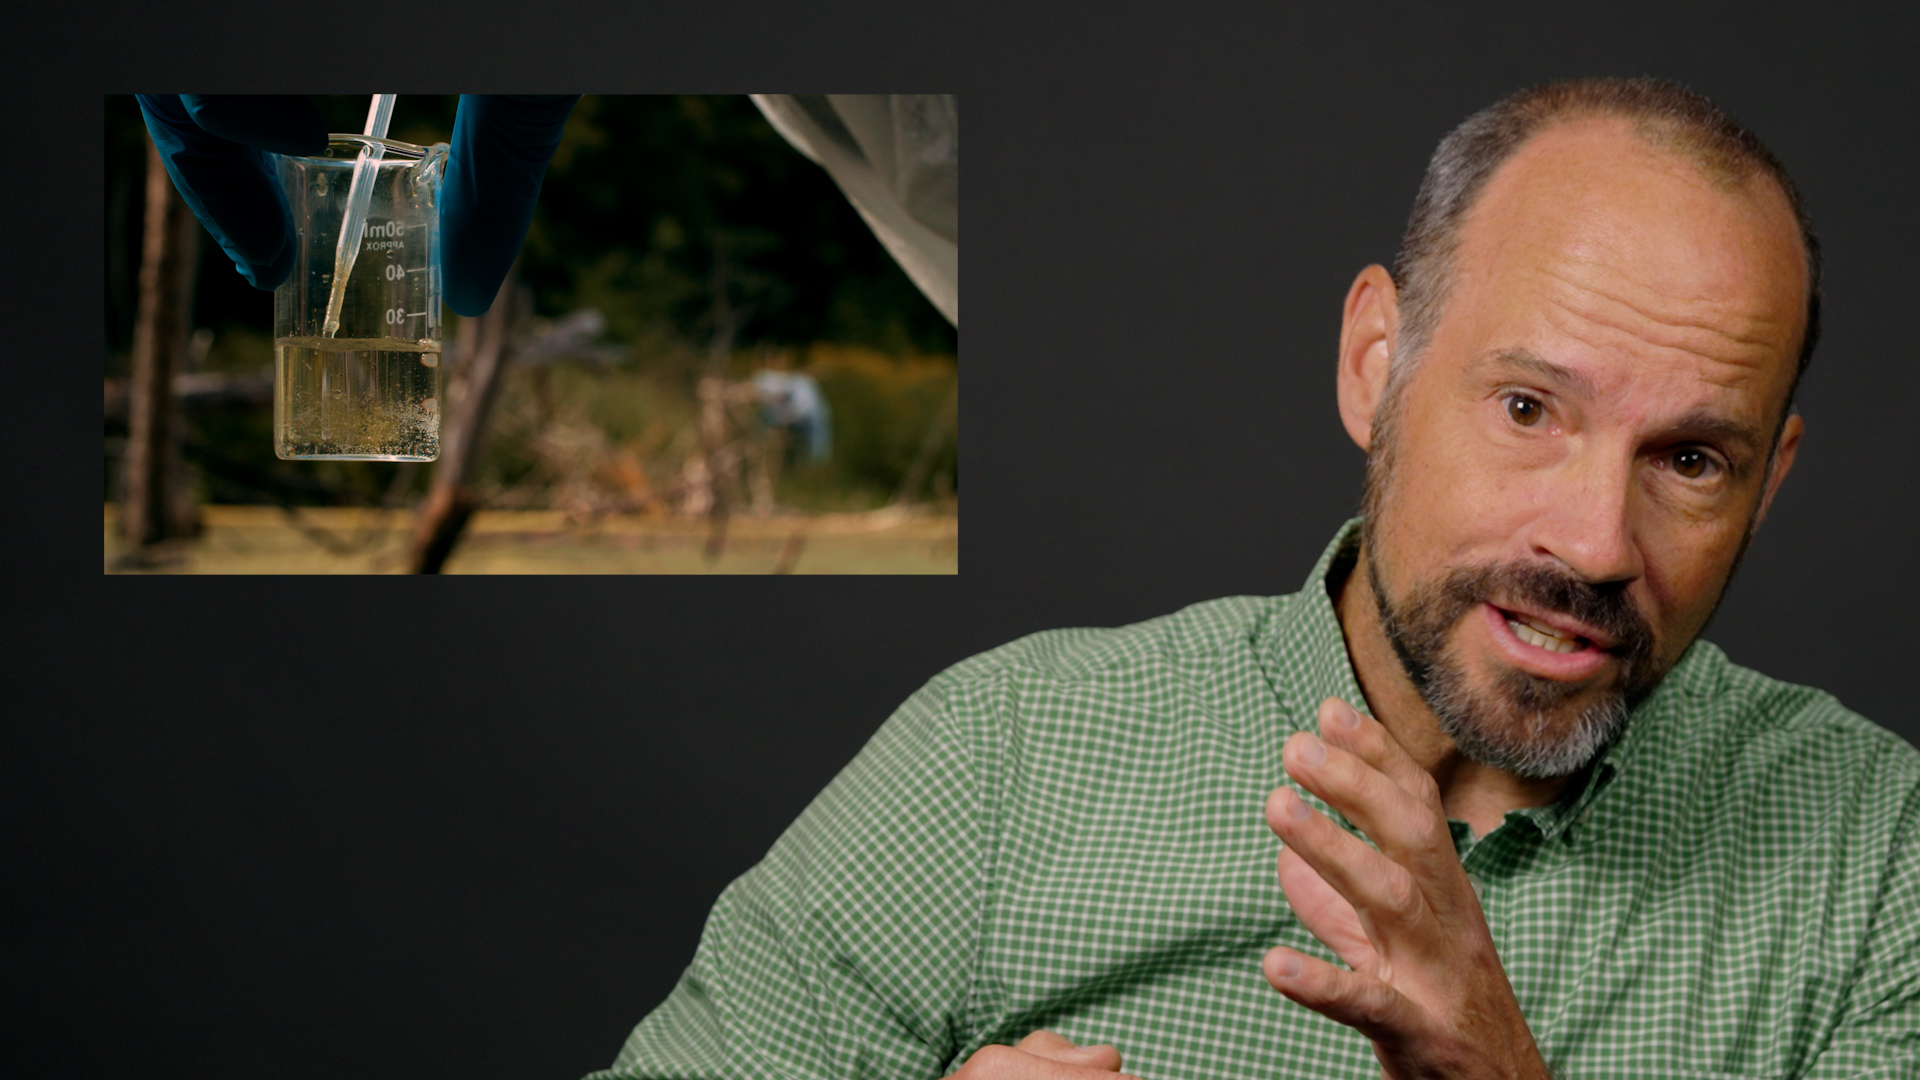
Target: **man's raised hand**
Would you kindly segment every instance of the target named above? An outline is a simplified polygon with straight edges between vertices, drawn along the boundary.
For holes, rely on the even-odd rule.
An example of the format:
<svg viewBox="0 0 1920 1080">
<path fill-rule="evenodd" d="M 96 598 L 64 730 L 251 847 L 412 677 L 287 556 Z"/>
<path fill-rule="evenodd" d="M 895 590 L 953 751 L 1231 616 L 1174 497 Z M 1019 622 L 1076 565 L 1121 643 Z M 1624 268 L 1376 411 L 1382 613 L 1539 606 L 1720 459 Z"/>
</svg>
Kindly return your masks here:
<svg viewBox="0 0 1920 1080">
<path fill-rule="evenodd" d="M 1331 697 L 1319 708 L 1321 739 L 1303 731 L 1289 738 L 1283 754 L 1287 772 L 1296 782 L 1342 814 L 1378 846 L 1377 851 L 1310 806 L 1288 787 L 1274 790 L 1266 805 L 1267 822 L 1285 844 L 1278 865 L 1281 886 L 1302 925 L 1346 963 L 1351 971 L 1284 947 L 1269 951 L 1262 966 L 1268 981 L 1286 997 L 1369 1036 L 1388 1078 L 1540 1077 L 1548 1076 L 1495 949 L 1477 897 L 1456 853 L 1436 785 L 1379 723 Z"/>
</svg>

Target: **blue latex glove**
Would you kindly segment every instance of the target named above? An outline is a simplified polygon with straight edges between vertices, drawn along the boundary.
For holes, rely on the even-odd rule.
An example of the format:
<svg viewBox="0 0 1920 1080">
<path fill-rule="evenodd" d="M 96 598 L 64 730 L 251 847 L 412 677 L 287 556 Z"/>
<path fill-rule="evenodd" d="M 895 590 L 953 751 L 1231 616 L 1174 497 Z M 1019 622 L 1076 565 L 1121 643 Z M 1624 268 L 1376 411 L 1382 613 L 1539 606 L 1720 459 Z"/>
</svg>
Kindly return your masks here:
<svg viewBox="0 0 1920 1080">
<path fill-rule="evenodd" d="M 137 98 L 164 164 L 184 200 L 251 285 L 271 291 L 291 274 L 294 247 L 291 214 L 278 180 L 272 153 L 314 154 L 326 148 L 326 130 L 317 109 L 305 97 L 142 95 Z M 440 208 L 444 301 L 461 316 L 486 312 L 524 239 L 545 172 L 578 95 L 463 95 L 459 102 Z"/>
<path fill-rule="evenodd" d="M 328 135 L 318 109 L 304 97 L 291 96 L 138 95 L 138 100 L 150 133 L 177 191 L 245 278 L 258 289 L 272 290 L 292 271 L 294 226 L 272 155 L 276 153 L 313 154 L 325 150 Z"/>
<path fill-rule="evenodd" d="M 490 306 L 527 233 L 546 170 L 578 95 L 462 95 L 459 100 L 440 208 L 444 300 L 461 316 L 480 315 Z"/>
</svg>

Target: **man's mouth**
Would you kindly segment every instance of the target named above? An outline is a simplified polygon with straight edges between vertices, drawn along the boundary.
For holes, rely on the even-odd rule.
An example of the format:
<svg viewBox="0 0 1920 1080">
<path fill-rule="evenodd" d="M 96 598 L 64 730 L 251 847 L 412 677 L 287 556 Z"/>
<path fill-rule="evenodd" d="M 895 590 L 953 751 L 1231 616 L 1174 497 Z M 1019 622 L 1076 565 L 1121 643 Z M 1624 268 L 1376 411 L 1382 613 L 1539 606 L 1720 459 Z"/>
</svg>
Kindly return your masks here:
<svg viewBox="0 0 1920 1080">
<path fill-rule="evenodd" d="M 1572 619 L 1512 610 L 1483 602 L 1487 631 L 1508 662 L 1536 676 L 1564 682 L 1584 681 L 1597 676 L 1611 663 L 1618 659 L 1610 648 L 1613 641 L 1596 636 L 1602 633 Z"/>
<path fill-rule="evenodd" d="M 1559 653 L 1571 653 L 1593 644 L 1584 638 L 1527 616 L 1501 609 L 1501 613 L 1516 637 L 1529 645 Z"/>
</svg>

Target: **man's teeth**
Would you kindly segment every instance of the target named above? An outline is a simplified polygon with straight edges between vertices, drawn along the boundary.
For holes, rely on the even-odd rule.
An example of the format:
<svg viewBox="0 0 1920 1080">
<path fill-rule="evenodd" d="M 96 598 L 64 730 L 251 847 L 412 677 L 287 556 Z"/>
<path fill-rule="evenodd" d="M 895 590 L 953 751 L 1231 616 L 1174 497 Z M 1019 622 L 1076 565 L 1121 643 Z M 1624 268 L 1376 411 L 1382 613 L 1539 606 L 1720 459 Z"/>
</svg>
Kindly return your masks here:
<svg viewBox="0 0 1920 1080">
<path fill-rule="evenodd" d="M 1507 621 L 1517 638 L 1531 645 L 1559 653 L 1570 653 L 1580 648 L 1580 638 L 1567 636 L 1552 628 L 1539 625 L 1523 618 L 1517 619 L 1510 616 Z"/>
</svg>

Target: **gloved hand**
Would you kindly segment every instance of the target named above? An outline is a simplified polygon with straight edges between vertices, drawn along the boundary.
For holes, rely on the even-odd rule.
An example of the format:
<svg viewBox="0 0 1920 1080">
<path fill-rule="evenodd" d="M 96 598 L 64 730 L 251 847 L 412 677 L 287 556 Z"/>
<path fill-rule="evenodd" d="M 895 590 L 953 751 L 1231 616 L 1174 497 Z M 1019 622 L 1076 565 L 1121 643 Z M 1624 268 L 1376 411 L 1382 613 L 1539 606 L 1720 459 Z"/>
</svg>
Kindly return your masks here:
<svg viewBox="0 0 1920 1080">
<path fill-rule="evenodd" d="M 177 191 L 247 280 L 257 288 L 270 291 L 291 274 L 294 225 L 270 154 L 315 154 L 326 148 L 326 130 L 317 108 L 303 96 L 141 95 L 137 100 Z M 548 162 L 557 146 L 577 95 L 461 95 L 440 207 L 444 301 L 463 317 L 481 314 L 489 307 L 526 234 Z"/>
</svg>

